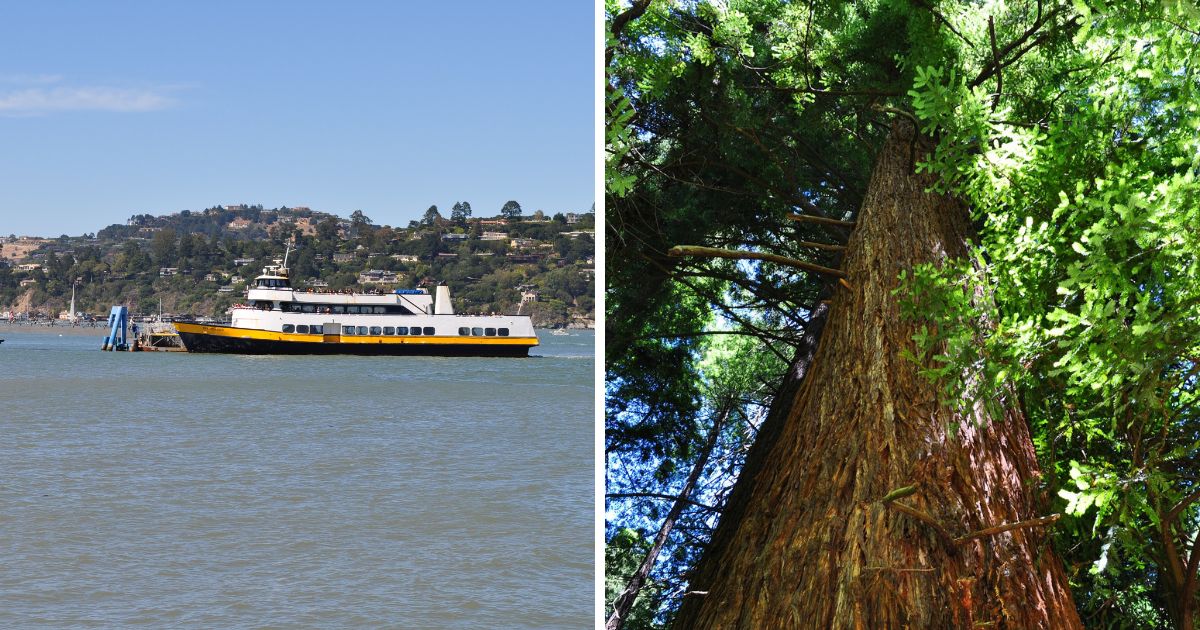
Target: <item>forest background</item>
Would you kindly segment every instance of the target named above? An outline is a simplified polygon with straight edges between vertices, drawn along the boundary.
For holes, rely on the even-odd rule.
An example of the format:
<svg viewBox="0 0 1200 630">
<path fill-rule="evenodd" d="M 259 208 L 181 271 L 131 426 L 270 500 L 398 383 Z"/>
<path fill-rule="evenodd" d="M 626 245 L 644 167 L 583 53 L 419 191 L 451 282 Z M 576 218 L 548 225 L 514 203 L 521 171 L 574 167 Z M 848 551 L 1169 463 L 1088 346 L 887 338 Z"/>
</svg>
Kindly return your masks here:
<svg viewBox="0 0 1200 630">
<path fill-rule="evenodd" d="M 448 284 L 458 312 L 521 312 L 543 327 L 592 327 L 595 307 L 594 211 L 524 214 L 519 202 L 510 199 L 494 216 L 474 216 L 469 201 L 456 202 L 447 215 L 433 205 L 407 226 L 378 225 L 359 209 L 346 218 L 313 209 L 239 204 L 159 215 L 142 213 L 93 233 L 47 238 L 0 236 L 0 308 L 18 318 L 55 319 L 68 309 L 74 285 L 77 311 L 105 317 L 111 305 L 126 304 L 139 314 L 163 313 L 221 319 L 232 304 L 243 300 L 246 283 L 291 248 L 288 262 L 294 286 L 316 290 L 387 290 Z"/>
</svg>

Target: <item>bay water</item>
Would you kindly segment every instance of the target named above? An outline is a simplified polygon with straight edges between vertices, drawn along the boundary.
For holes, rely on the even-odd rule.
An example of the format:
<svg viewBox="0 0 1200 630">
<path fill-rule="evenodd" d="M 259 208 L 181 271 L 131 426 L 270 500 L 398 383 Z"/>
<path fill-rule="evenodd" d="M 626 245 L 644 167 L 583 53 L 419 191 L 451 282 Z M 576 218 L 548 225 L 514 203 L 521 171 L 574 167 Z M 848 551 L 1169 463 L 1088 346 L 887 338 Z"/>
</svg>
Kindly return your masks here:
<svg viewBox="0 0 1200 630">
<path fill-rule="evenodd" d="M 102 330 L 67 333 L 53 329 L 0 329 L 0 623 L 0 627 L 216 627 L 585 628 L 593 623 L 594 334 L 588 330 L 557 337 L 543 332 L 529 359 L 385 357 L 297 357 L 101 352 Z"/>
</svg>

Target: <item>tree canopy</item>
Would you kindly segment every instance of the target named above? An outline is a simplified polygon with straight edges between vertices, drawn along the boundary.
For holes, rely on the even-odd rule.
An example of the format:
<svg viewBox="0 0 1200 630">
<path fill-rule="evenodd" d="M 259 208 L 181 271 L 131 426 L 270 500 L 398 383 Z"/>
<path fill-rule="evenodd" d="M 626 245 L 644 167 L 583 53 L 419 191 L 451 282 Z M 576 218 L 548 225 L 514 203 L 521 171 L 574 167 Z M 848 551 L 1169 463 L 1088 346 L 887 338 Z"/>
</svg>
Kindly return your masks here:
<svg viewBox="0 0 1200 630">
<path fill-rule="evenodd" d="M 978 236 L 972 255 L 956 262 L 911 270 L 899 295 L 908 318 L 927 324 L 911 357 L 954 405 L 1018 401 L 1028 418 L 1044 473 L 1039 487 L 1065 517 L 1052 527 L 1083 618 L 1093 626 L 1190 627 L 1196 614 L 1200 532 L 1200 426 L 1195 411 L 1200 308 L 1197 172 L 1200 167 L 1200 102 L 1196 97 L 1200 16 L 1189 3 L 1011 2 L 975 3 L 880 0 L 865 2 L 610 2 L 606 97 L 608 252 L 606 385 L 609 563 L 618 570 L 644 552 L 714 430 L 723 432 L 668 541 L 630 624 L 664 624 L 686 591 L 687 572 L 702 549 L 764 411 L 781 389 L 834 277 L 810 267 L 835 269 L 891 118 L 909 120 L 937 142 L 931 155 L 912 164 L 968 205 Z M 730 390 L 715 386 L 714 365 L 735 366 L 749 375 Z M 735 258 L 681 256 L 680 245 L 736 253 Z"/>
</svg>

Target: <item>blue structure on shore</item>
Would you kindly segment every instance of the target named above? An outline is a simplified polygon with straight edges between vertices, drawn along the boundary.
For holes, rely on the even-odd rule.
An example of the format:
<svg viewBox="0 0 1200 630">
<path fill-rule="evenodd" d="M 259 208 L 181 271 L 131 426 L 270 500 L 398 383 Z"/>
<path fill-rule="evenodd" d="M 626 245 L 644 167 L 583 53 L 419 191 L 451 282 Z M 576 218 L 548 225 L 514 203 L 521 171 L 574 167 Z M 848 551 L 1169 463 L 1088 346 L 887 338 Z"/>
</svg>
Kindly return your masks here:
<svg viewBox="0 0 1200 630">
<path fill-rule="evenodd" d="M 126 332 L 128 320 L 128 311 L 126 306 L 113 306 L 109 318 L 108 322 L 110 330 L 109 335 L 105 337 L 102 350 L 128 350 L 129 346 Z"/>
</svg>

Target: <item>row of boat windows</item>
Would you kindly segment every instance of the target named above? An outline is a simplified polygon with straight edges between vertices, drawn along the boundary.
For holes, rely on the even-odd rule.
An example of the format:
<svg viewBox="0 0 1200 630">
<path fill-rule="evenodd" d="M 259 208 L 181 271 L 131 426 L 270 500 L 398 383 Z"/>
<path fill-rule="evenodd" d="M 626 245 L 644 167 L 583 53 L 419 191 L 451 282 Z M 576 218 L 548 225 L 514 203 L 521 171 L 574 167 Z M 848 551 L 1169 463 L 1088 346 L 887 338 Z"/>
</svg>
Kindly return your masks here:
<svg viewBox="0 0 1200 630">
<path fill-rule="evenodd" d="M 341 326 L 341 335 L 369 336 L 393 336 L 397 335 L 412 336 L 432 336 L 436 334 L 434 327 L 356 326 Z M 506 328 L 459 327 L 458 331 L 460 336 L 509 336 L 510 330 Z M 282 333 L 313 334 L 323 334 L 323 325 L 305 325 L 283 324 Z"/>
<path fill-rule="evenodd" d="M 395 305 L 361 305 L 302 304 L 285 302 L 280 305 L 283 312 L 338 314 L 412 314 L 411 310 L 403 306 Z"/>
<path fill-rule="evenodd" d="M 474 327 L 470 328 L 466 327 L 461 327 L 457 330 L 460 336 L 509 336 L 509 328 L 490 328 Z"/>
</svg>

